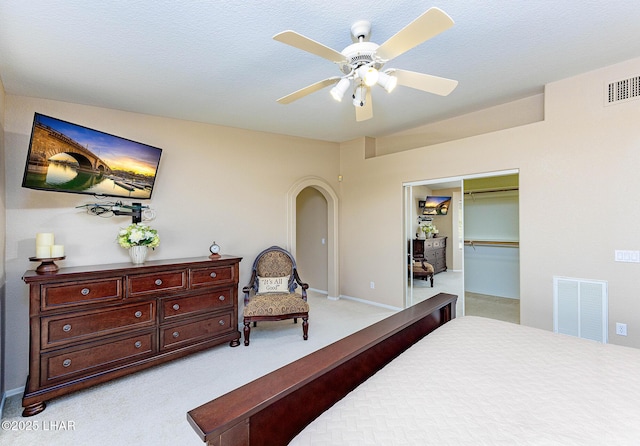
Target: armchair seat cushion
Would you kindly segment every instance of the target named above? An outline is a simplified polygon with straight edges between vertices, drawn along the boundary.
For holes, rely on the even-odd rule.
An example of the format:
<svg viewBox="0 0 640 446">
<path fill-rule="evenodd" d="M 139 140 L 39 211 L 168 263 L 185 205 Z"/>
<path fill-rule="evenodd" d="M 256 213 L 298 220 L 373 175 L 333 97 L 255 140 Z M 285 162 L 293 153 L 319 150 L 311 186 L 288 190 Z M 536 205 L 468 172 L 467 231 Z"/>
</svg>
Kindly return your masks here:
<svg viewBox="0 0 640 446">
<path fill-rule="evenodd" d="M 426 262 L 416 261 L 414 261 L 413 266 L 413 272 L 416 273 L 434 273 L 434 269 L 432 265 Z"/>
<path fill-rule="evenodd" d="M 309 306 L 299 293 L 270 293 L 268 294 L 256 295 L 244 306 L 243 317 L 268 316 L 276 316 L 290 314 L 304 313 L 309 311 Z"/>
</svg>

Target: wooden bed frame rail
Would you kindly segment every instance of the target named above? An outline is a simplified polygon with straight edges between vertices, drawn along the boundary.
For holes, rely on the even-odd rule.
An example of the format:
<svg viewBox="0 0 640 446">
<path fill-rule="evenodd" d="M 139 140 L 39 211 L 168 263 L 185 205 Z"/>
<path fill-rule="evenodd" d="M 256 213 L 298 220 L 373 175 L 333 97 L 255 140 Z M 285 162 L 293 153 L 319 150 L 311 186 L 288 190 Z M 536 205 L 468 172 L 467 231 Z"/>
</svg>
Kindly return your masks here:
<svg viewBox="0 0 640 446">
<path fill-rule="evenodd" d="M 312 421 L 322 413 L 412 345 L 437 328 L 455 317 L 457 296 L 441 293 L 433 297 L 406 309 L 270 373 L 188 412 L 187 419 L 202 440 L 212 446 L 273 445 L 286 445 Z"/>
</svg>

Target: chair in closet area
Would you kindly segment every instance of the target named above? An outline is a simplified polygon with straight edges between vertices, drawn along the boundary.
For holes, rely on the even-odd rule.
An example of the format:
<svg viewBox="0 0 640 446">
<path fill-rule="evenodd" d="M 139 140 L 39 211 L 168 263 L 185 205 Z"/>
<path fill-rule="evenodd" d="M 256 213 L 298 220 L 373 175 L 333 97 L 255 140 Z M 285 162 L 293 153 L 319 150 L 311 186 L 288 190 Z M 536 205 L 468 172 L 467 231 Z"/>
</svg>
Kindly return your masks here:
<svg viewBox="0 0 640 446">
<path fill-rule="evenodd" d="M 410 259 L 409 266 L 409 271 L 414 279 L 419 279 L 430 280 L 431 287 L 433 287 L 434 279 L 434 268 L 430 263 L 426 262 L 424 258 L 419 259 Z"/>
</svg>

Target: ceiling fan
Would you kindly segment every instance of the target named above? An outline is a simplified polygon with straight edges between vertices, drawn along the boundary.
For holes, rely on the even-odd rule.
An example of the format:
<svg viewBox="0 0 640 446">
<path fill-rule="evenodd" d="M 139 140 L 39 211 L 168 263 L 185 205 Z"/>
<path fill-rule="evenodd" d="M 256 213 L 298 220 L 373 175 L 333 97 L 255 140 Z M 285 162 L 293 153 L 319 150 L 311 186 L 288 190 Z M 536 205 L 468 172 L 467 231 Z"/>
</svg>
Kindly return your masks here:
<svg viewBox="0 0 640 446">
<path fill-rule="evenodd" d="M 371 87 L 378 84 L 388 92 L 392 91 L 398 84 L 423 91 L 445 96 L 452 92 L 457 85 L 457 81 L 431 75 L 393 68 L 382 71 L 383 66 L 389 61 L 453 26 L 454 22 L 445 12 L 436 7 L 432 7 L 398 32 L 381 45 L 369 41 L 371 25 L 368 21 L 357 21 L 351 27 L 352 40 L 355 42 L 339 52 L 294 31 L 289 30 L 276 34 L 273 39 L 324 58 L 338 65 L 342 75 L 327 78 L 296 91 L 277 100 L 280 104 L 288 104 L 321 89 L 332 85 L 331 94 L 334 99 L 341 101 L 346 91 L 352 88 L 352 97 L 356 112 L 356 121 L 363 121 L 373 117 Z"/>
</svg>

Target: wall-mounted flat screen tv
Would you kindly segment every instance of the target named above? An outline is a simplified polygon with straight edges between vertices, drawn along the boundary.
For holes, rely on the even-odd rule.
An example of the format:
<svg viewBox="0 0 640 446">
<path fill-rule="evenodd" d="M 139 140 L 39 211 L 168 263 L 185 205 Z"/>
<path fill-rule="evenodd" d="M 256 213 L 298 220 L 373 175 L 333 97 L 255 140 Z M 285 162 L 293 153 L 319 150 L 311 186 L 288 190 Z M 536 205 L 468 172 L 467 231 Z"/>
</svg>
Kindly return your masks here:
<svg viewBox="0 0 640 446">
<path fill-rule="evenodd" d="M 451 197 L 443 196 L 426 196 L 425 203 L 422 214 L 425 215 L 447 215 L 451 200 Z"/>
<path fill-rule="evenodd" d="M 151 198 L 159 165 L 162 149 L 37 113 L 34 119 L 22 186 L 31 189 L 138 199 L 147 199 Z"/>
</svg>

